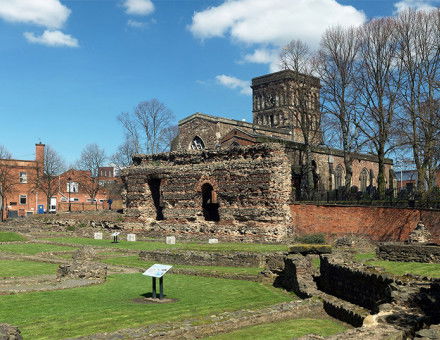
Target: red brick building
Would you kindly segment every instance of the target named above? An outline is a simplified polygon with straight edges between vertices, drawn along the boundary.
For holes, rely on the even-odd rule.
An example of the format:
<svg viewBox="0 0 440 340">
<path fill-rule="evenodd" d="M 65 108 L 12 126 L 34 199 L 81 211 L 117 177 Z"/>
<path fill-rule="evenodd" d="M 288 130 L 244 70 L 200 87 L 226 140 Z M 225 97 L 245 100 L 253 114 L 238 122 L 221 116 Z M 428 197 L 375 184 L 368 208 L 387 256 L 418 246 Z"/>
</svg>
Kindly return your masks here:
<svg viewBox="0 0 440 340">
<path fill-rule="evenodd" d="M 4 198 L 4 205 L 3 218 L 12 217 L 21 217 L 36 213 L 46 205 L 46 198 L 44 194 L 35 188 L 35 181 L 38 171 L 42 170 L 44 162 L 44 156 L 45 144 L 35 144 L 35 160 L 0 159 L 0 167 L 7 178 L 6 181 L 11 185 L 12 189 L 7 192 Z"/>
<path fill-rule="evenodd" d="M 114 177 L 100 177 L 96 180 L 92 179 L 90 171 L 71 169 L 58 176 L 58 192 L 54 200 L 56 207 L 51 207 L 52 210 L 63 211 L 69 210 L 69 201 L 70 203 L 70 210 L 92 210 L 105 208 L 108 198 L 108 192 L 104 186 L 107 183 L 111 181 L 116 182 L 118 179 Z M 109 175 L 113 174 L 113 168 L 108 167 L 105 171 L 99 170 L 99 174 L 104 173 Z M 92 192 L 95 186 L 97 191 L 94 199 L 91 198 L 91 190 Z"/>
<path fill-rule="evenodd" d="M 5 176 L 6 183 L 9 189 L 4 198 L 4 209 L 0 213 L 4 219 L 8 218 L 23 217 L 33 214 L 40 213 L 63 211 L 74 210 L 87 210 L 108 209 L 107 201 L 110 197 L 107 188 L 108 183 L 120 182 L 120 179 L 114 176 L 114 167 L 99 168 L 100 177 L 95 181 L 99 185 L 94 199 L 91 198 L 90 190 L 87 190 L 88 186 L 93 184 L 93 180 L 89 171 L 71 169 L 58 176 L 54 179 L 57 183 L 57 193 L 51 198 L 49 207 L 47 207 L 46 195 L 41 191 L 37 189 L 35 184 L 38 172 L 43 172 L 44 160 L 45 144 L 36 144 L 35 155 L 35 160 L 0 159 L 0 177 Z M 1 206 L 1 196 L 0 198 L 0 208 Z"/>
</svg>

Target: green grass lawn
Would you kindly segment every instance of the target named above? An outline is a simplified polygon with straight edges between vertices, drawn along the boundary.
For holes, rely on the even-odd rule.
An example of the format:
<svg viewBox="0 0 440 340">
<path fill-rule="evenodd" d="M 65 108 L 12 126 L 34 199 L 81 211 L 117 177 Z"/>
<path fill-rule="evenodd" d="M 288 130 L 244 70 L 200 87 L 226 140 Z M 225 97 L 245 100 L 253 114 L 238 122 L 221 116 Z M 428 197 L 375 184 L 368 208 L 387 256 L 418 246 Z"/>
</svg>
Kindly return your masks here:
<svg viewBox="0 0 440 340">
<path fill-rule="evenodd" d="M 309 334 L 314 334 L 324 336 L 328 336 L 345 331 L 347 329 L 343 325 L 334 321 L 327 319 L 314 319 L 304 318 L 265 324 L 243 328 L 239 330 L 206 338 L 206 339 L 213 340 L 246 339 L 253 340 L 257 339 L 266 340 L 279 340 L 290 339 L 303 336 Z"/>
<path fill-rule="evenodd" d="M 63 251 L 71 250 L 75 250 L 75 248 L 55 245 L 46 244 L 32 243 L 18 243 L 13 244 L 0 244 L 0 252 L 18 253 L 23 254 L 34 255 L 42 252 Z"/>
<path fill-rule="evenodd" d="M 430 263 L 408 262 L 403 262 L 389 261 L 381 260 L 377 259 L 375 253 L 359 253 L 354 256 L 355 260 L 370 265 L 379 267 L 384 268 L 386 272 L 395 275 L 403 275 L 407 273 L 424 276 L 435 277 L 435 278 L 440 277 L 440 263 Z"/>
<path fill-rule="evenodd" d="M 13 277 L 30 276 L 46 274 L 55 274 L 57 269 L 58 265 L 54 264 L 43 263 L 37 262 L 27 261 L 5 260 L 0 260 L 0 277 Z"/>
<path fill-rule="evenodd" d="M 138 304 L 131 301 L 151 291 L 151 279 L 140 274 L 121 274 L 109 276 L 106 283 L 100 285 L 48 292 L 37 292 L 0 296 L 0 305 L 8 307 L 0 309 L 0 321 L 19 326 L 25 339 L 57 339 L 111 331 L 119 329 L 194 317 L 238 309 L 257 308 L 291 300 L 293 296 L 281 290 L 255 282 L 179 275 L 166 275 L 164 282 L 164 290 L 167 297 L 178 299 L 176 303 L 162 304 Z"/>
<path fill-rule="evenodd" d="M 141 241 L 133 242 L 128 242 L 123 240 L 119 243 L 112 243 L 110 239 L 106 240 L 97 240 L 90 238 L 81 238 L 65 237 L 61 238 L 58 237 L 46 239 L 54 242 L 87 245 L 101 246 L 111 248 L 138 250 L 176 249 L 211 251 L 234 251 L 259 252 L 288 251 L 288 246 L 280 244 L 262 244 L 240 243 L 223 243 L 213 244 L 203 243 L 205 244 L 197 243 L 178 243 L 174 245 L 169 245 L 165 244 L 165 240 L 162 242 L 145 242 Z"/>
<path fill-rule="evenodd" d="M 19 234 L 12 232 L 0 232 L 0 242 L 8 242 L 21 241 L 25 241 L 26 239 L 26 238 Z"/>
<path fill-rule="evenodd" d="M 173 265 L 173 268 L 178 268 L 204 272 L 219 273 L 241 274 L 252 275 L 257 275 L 261 272 L 262 268 L 233 267 L 204 266 L 179 265 Z M 138 256 L 128 256 L 124 257 L 118 257 L 110 258 L 102 260 L 102 262 L 110 264 L 119 265 L 124 265 L 136 268 L 146 269 L 155 263 L 153 262 L 148 262 L 140 260 Z"/>
</svg>

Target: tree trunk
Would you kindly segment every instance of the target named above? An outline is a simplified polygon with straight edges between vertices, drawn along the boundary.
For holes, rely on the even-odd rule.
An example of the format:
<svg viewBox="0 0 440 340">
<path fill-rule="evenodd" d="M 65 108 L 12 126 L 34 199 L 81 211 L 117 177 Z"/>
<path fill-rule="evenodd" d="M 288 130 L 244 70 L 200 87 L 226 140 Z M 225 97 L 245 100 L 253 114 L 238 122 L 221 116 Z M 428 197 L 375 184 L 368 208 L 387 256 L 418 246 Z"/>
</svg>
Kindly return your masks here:
<svg viewBox="0 0 440 340">
<path fill-rule="evenodd" d="M 382 199 L 381 200 L 385 198 L 386 182 L 385 171 L 385 154 L 383 149 L 382 145 L 378 151 L 378 187 L 379 199 Z"/>
</svg>

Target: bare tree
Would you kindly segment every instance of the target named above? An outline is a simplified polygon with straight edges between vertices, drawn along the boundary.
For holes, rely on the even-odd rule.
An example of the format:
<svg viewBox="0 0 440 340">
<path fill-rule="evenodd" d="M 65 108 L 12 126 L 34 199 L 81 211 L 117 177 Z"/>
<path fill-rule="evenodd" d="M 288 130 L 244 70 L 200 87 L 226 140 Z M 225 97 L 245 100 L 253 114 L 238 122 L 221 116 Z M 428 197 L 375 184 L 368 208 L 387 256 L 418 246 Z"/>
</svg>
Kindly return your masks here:
<svg viewBox="0 0 440 340">
<path fill-rule="evenodd" d="M 61 157 L 54 149 L 46 145 L 44 153 L 44 163 L 42 168 L 37 170 L 37 173 L 35 181 L 35 188 L 42 191 L 46 197 L 46 210 L 48 213 L 50 206 L 50 202 L 51 198 L 57 193 L 58 189 L 58 183 L 57 178 L 66 168 L 64 160 Z"/>
<path fill-rule="evenodd" d="M 99 181 L 99 168 L 103 167 L 107 159 L 105 151 L 96 144 L 87 144 L 81 154 L 80 159 L 76 162 L 77 166 L 80 170 L 84 170 L 87 172 L 80 179 L 80 185 L 82 185 L 92 200 L 93 201 L 101 188 Z"/>
<path fill-rule="evenodd" d="M 132 114 L 124 113 L 118 116 L 118 119 L 121 123 L 124 129 L 126 140 L 133 144 L 132 149 L 136 150 L 136 153 L 144 152 L 149 153 L 165 152 L 169 147 L 169 141 L 166 136 L 169 128 L 171 127 L 171 123 L 174 118 L 172 113 L 165 105 L 155 98 L 150 100 L 139 103 Z"/>
<path fill-rule="evenodd" d="M 360 42 L 357 28 L 344 28 L 337 26 L 328 29 L 322 36 L 320 47 L 316 61 L 317 69 L 321 82 L 321 96 L 323 113 L 332 116 L 335 120 L 341 147 L 343 151 L 345 171 L 345 186 L 346 190 L 350 189 L 353 171 L 352 166 L 353 159 L 351 154 L 357 150 L 357 132 L 356 128 L 359 90 L 356 86 L 356 68 Z"/>
<path fill-rule="evenodd" d="M 173 148 L 173 144 L 175 144 L 178 134 L 179 130 L 177 125 L 172 125 L 168 127 L 164 129 L 163 128 L 163 133 L 161 135 L 161 140 L 162 144 L 166 147 L 166 149 L 172 150 Z"/>
<path fill-rule="evenodd" d="M 283 48 L 280 54 L 280 63 L 284 69 L 288 69 L 293 71 L 295 88 L 293 89 L 294 97 L 290 98 L 289 109 L 289 120 L 294 123 L 294 130 L 299 129 L 301 139 L 304 145 L 303 174 L 301 193 L 302 198 L 312 198 L 313 192 L 317 190 L 319 182 L 316 176 L 316 172 L 313 166 L 312 150 L 312 146 L 318 144 L 322 141 L 322 134 L 320 128 L 320 123 L 321 115 L 319 111 L 319 102 L 318 98 L 319 84 L 319 80 L 312 75 L 312 63 L 310 62 L 313 56 L 307 44 L 299 40 L 293 40 Z"/>
<path fill-rule="evenodd" d="M 359 93 L 363 112 L 357 125 L 378 158 L 378 190 L 380 199 L 385 196 L 386 181 L 385 172 L 385 157 L 395 146 L 393 140 L 396 106 L 401 83 L 401 63 L 398 57 L 398 40 L 396 32 L 396 23 L 391 17 L 371 20 L 360 29 L 360 59 L 358 75 Z"/>
<path fill-rule="evenodd" d="M 116 169 L 120 171 L 121 170 L 126 167 L 130 166 L 132 163 L 132 158 L 133 154 L 135 154 L 139 153 L 139 151 L 135 143 L 130 141 L 130 139 L 126 138 L 123 144 L 120 145 L 117 150 L 115 154 L 113 154 L 110 158 L 111 162 L 115 165 Z"/>
<path fill-rule="evenodd" d="M 6 198 L 9 193 L 13 192 L 15 181 L 11 168 L 7 160 L 10 160 L 12 158 L 12 154 L 2 145 L 0 145 L 0 220 L 3 221 L 4 219 L 4 210 L 5 206 Z"/>
<path fill-rule="evenodd" d="M 401 112 L 401 131 L 402 142 L 410 146 L 418 174 L 417 179 L 417 190 L 421 192 L 434 186 L 435 182 L 434 170 L 436 169 L 436 149 L 440 139 L 440 118 L 438 112 L 438 85 L 440 74 L 440 47 L 439 42 L 440 38 L 439 23 L 440 9 L 428 12 L 409 9 L 400 14 L 397 20 L 397 29 L 399 40 L 399 50 L 402 63 L 402 83 L 400 96 Z"/>
</svg>

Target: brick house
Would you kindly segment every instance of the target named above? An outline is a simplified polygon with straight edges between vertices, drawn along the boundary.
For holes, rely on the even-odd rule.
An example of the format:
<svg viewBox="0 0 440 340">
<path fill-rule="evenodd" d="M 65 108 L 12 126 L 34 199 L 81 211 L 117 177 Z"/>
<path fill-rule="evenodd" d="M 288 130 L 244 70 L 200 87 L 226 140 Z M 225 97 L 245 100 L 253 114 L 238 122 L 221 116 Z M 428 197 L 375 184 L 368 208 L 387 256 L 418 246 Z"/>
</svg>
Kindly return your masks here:
<svg viewBox="0 0 440 340">
<path fill-rule="evenodd" d="M 96 183 L 99 184 L 96 195 L 94 199 L 91 198 L 90 187 L 95 185 L 92 179 L 90 171 L 70 169 L 58 176 L 58 192 L 56 196 L 56 206 L 55 210 L 60 211 L 64 211 L 69 210 L 69 201 L 70 203 L 70 210 L 92 210 L 106 208 L 107 201 L 109 198 L 109 193 L 105 186 L 110 183 L 121 181 L 114 176 L 114 167 L 101 167 L 98 172 L 99 176 Z"/>
<path fill-rule="evenodd" d="M 0 166 L 7 174 L 8 180 L 12 185 L 12 190 L 6 194 L 4 205 L 3 218 L 23 217 L 45 209 L 46 202 L 46 198 L 44 194 L 35 188 L 34 182 L 37 175 L 38 171 L 42 170 L 44 162 L 44 155 L 45 145 L 38 142 L 35 146 L 35 160 L 0 159 Z"/>
</svg>

